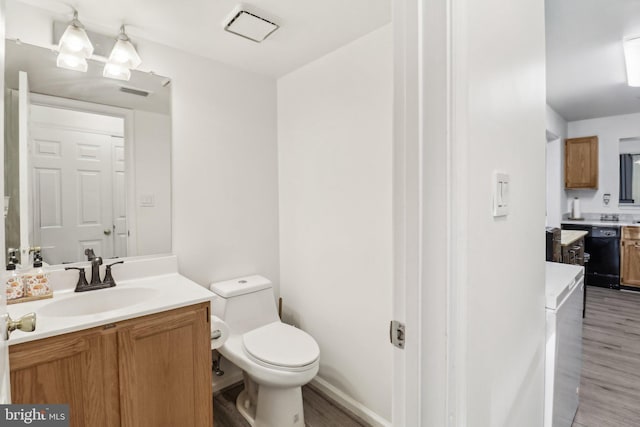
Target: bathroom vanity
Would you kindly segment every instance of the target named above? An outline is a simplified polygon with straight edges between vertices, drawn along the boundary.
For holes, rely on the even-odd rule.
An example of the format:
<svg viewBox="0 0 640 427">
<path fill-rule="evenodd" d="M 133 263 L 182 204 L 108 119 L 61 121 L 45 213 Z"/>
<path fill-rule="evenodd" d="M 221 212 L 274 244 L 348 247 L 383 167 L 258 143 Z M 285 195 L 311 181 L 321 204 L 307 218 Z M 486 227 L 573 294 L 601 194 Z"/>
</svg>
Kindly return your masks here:
<svg viewBox="0 0 640 427">
<path fill-rule="evenodd" d="M 17 331 L 12 334 L 9 343 L 12 403 L 66 403 L 70 404 L 71 426 L 129 426 L 133 427 L 184 426 L 212 426 L 210 327 L 210 292 L 179 274 L 175 273 L 120 282 L 117 287 L 78 294 L 70 290 L 60 292 L 51 300 L 17 304 L 9 309 L 13 318 L 32 310 L 38 315 L 36 331 L 29 333 Z"/>
</svg>

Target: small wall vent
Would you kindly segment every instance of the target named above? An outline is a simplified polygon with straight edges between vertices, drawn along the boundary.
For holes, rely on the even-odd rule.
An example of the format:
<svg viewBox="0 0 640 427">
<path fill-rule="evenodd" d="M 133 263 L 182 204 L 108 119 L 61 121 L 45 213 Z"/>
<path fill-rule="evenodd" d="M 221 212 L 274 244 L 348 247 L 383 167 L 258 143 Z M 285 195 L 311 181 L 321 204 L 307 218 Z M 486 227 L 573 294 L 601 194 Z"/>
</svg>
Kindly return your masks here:
<svg viewBox="0 0 640 427">
<path fill-rule="evenodd" d="M 129 87 L 122 86 L 118 89 L 122 92 L 138 96 L 147 97 L 150 95 L 150 92 L 143 90 L 131 88 Z"/>
</svg>

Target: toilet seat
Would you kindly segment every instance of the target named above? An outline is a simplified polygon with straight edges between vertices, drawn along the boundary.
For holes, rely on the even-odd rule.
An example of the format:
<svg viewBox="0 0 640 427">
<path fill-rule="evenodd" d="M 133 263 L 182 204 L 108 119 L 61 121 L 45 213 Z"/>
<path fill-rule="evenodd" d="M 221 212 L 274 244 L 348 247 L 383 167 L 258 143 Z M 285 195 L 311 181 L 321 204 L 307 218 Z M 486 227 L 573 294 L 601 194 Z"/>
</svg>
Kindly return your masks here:
<svg viewBox="0 0 640 427">
<path fill-rule="evenodd" d="M 242 347 L 248 357 L 255 362 L 269 368 L 292 371 L 306 370 L 311 365 L 319 359 L 319 347 L 313 338 L 305 332 L 292 326 L 279 322 L 274 322 L 247 332 L 242 337 Z"/>
</svg>

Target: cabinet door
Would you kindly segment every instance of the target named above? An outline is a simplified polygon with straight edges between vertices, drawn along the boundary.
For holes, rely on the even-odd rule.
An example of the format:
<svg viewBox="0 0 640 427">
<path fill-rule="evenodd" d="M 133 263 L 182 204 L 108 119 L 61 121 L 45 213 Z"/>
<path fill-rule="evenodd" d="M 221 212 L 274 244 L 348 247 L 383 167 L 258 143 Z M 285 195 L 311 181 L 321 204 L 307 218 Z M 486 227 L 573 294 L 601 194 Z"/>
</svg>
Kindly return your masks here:
<svg viewBox="0 0 640 427">
<path fill-rule="evenodd" d="M 570 189 L 573 188 L 586 188 L 597 189 L 598 185 L 598 139 L 596 135 L 591 137 L 575 138 L 565 140 L 565 187 Z"/>
<path fill-rule="evenodd" d="M 622 253 L 621 284 L 628 286 L 635 286 L 640 287 L 640 241 L 636 240 L 622 240 Z"/>
<path fill-rule="evenodd" d="M 121 392 L 121 418 L 123 427 L 212 427 L 212 396 L 211 373 L 210 328 L 207 306 L 202 305 L 182 311 L 176 311 L 160 316 L 151 316 L 132 325 L 124 327 L 118 331 L 120 388 Z"/>
<path fill-rule="evenodd" d="M 91 330 L 10 346 L 11 391 L 13 403 L 32 404 L 70 404 L 70 425 L 74 427 L 95 426 L 119 426 L 119 409 L 109 403 L 113 394 L 118 392 L 117 383 L 116 343 L 115 334 L 103 334 L 101 330 Z"/>
</svg>

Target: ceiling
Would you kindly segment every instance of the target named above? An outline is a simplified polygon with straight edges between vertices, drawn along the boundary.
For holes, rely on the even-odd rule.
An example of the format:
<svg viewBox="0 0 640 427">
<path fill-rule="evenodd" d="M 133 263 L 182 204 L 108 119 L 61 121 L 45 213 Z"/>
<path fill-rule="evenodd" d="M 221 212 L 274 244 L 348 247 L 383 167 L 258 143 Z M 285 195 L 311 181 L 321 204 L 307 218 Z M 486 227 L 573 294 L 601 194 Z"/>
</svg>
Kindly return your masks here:
<svg viewBox="0 0 640 427">
<path fill-rule="evenodd" d="M 640 112 L 640 88 L 627 87 L 622 42 L 624 37 L 640 36 L 640 0 L 546 0 L 547 101 L 549 105 L 568 121 Z"/>
<path fill-rule="evenodd" d="M 253 0 L 249 3 L 243 3 L 248 10 L 278 24 L 280 28 L 262 43 L 256 43 L 224 31 L 221 24 L 239 2 L 232 0 L 38 0 L 18 0 L 23 3 L 42 8 L 57 14 L 64 13 L 71 17 L 71 4 L 78 10 L 80 19 L 89 30 L 93 25 L 117 29 L 123 23 L 127 24 L 127 31 L 134 41 L 136 36 L 198 55 L 214 59 L 240 68 L 275 77 L 279 77 L 352 41 L 391 21 L 391 0 Z"/>
</svg>

